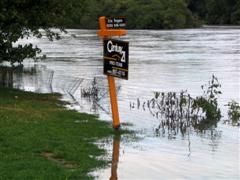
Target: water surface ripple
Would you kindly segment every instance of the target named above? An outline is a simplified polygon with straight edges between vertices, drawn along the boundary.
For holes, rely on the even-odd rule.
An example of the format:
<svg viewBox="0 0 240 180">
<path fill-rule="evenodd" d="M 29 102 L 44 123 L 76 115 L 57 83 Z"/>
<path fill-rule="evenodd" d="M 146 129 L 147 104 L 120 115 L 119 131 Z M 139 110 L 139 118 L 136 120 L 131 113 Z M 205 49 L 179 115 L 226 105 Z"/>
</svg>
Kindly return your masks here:
<svg viewBox="0 0 240 180">
<path fill-rule="evenodd" d="M 130 30 L 127 36 L 121 39 L 130 41 L 130 61 L 129 80 L 117 80 L 119 105 L 121 121 L 133 124 L 132 128 L 138 132 L 142 139 L 138 141 L 130 142 L 121 138 L 114 138 L 106 143 L 100 142 L 115 157 L 115 162 L 111 167 L 92 173 L 99 179 L 105 179 L 116 177 L 120 179 L 240 179 L 239 150 L 239 128 L 223 124 L 227 111 L 225 104 L 233 99 L 240 102 L 240 29 L 209 27 L 209 28 L 163 31 Z M 68 30 L 69 33 L 64 35 L 62 40 L 50 43 L 45 39 L 41 40 L 33 39 L 28 40 L 39 45 L 48 58 L 37 65 L 48 69 L 47 78 L 51 77 L 51 90 L 63 93 L 66 99 L 72 98 L 75 102 L 72 106 L 82 112 L 98 114 L 101 119 L 111 121 L 106 78 L 103 74 L 102 51 L 102 42 L 96 35 L 96 31 L 88 30 Z M 197 131 L 190 127 L 184 134 L 180 133 L 171 136 L 167 133 L 157 133 L 156 128 L 160 125 L 160 120 L 147 111 L 129 107 L 131 102 L 136 102 L 137 98 L 144 100 L 152 99 L 154 91 L 165 92 L 187 90 L 194 97 L 202 94 L 200 86 L 207 83 L 210 79 L 213 73 L 221 82 L 223 94 L 220 96 L 219 103 L 225 116 L 217 125 L 201 132 Z M 82 97 L 81 90 L 91 87 L 94 76 L 97 80 L 97 85 L 101 93 L 98 102 L 94 104 L 91 99 Z M 40 85 L 35 86 L 25 82 L 24 89 L 39 90 Z M 117 154 L 117 160 L 113 153 Z"/>
</svg>

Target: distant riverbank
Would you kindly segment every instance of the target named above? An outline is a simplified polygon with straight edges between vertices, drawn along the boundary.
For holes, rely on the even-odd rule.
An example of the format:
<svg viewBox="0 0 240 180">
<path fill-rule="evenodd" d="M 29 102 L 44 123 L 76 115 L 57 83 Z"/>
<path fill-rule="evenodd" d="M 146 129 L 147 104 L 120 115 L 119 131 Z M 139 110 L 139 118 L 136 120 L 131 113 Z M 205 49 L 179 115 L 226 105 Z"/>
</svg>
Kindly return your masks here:
<svg viewBox="0 0 240 180">
<path fill-rule="evenodd" d="M 205 28 L 214 29 L 214 28 L 219 29 L 240 29 L 240 25 L 204 25 L 201 27 Z"/>
<path fill-rule="evenodd" d="M 199 27 L 203 24 L 226 25 L 240 25 L 240 3 L 237 1 L 221 0 L 223 1 L 211 1 L 197 0 L 185 1 L 177 0 L 171 1 L 157 0 L 140 1 L 140 0 L 110 1 L 103 0 L 103 1 L 91 0 L 84 3 L 80 2 L 76 3 L 80 6 L 74 6 L 74 11 L 68 11 L 66 16 L 59 22 L 61 26 L 68 28 L 74 28 L 83 29 L 87 28 L 94 29 L 98 28 L 98 16 L 117 17 L 125 17 L 127 22 L 127 27 L 131 29 L 178 29 Z"/>
</svg>

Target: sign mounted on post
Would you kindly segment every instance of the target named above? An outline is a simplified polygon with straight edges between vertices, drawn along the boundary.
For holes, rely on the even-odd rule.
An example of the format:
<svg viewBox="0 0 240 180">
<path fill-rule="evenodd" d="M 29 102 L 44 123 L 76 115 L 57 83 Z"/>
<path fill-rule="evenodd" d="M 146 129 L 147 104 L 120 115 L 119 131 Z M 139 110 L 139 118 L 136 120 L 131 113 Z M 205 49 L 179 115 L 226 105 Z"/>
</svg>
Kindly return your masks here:
<svg viewBox="0 0 240 180">
<path fill-rule="evenodd" d="M 115 36 L 122 36 L 127 34 L 127 31 L 121 27 L 125 27 L 125 19 L 123 18 L 107 18 L 104 16 L 101 17 L 99 17 L 99 25 L 100 29 L 97 32 L 98 36 L 99 36 L 103 39 L 104 43 L 104 73 L 107 74 L 108 83 L 109 87 L 109 91 L 111 106 L 113 121 L 113 126 L 115 129 L 119 129 L 120 125 L 120 121 L 118 109 L 117 97 L 115 81 L 114 76 L 126 79 L 128 79 L 128 56 L 129 52 L 128 47 L 128 42 L 120 41 L 110 39 L 106 39 Z"/>
<path fill-rule="evenodd" d="M 129 43 L 125 41 L 122 41 L 110 39 L 105 39 L 104 42 L 104 74 L 108 75 L 113 76 L 124 79 L 128 79 L 128 64 L 129 54 Z"/>
<path fill-rule="evenodd" d="M 115 18 L 106 18 L 106 27 L 110 29 L 118 29 L 123 28 L 127 25 L 126 24 L 125 18 L 119 18 L 113 17 Z"/>
</svg>

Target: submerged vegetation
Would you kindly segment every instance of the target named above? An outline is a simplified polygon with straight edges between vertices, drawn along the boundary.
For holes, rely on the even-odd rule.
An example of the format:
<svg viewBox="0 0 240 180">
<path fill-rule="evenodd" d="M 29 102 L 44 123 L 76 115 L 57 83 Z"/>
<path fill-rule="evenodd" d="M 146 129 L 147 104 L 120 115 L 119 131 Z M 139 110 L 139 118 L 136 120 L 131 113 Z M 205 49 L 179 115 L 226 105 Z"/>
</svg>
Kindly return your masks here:
<svg viewBox="0 0 240 180">
<path fill-rule="evenodd" d="M 202 88 L 204 94 L 202 96 L 194 98 L 194 103 L 192 104 L 192 108 L 195 109 L 197 108 L 202 110 L 203 113 L 205 113 L 204 119 L 207 120 L 219 120 L 221 116 L 221 113 L 219 107 L 218 109 L 218 104 L 217 99 L 219 94 L 223 94 L 222 93 L 219 89 L 221 86 L 217 79 L 213 74 L 212 79 L 212 80 L 208 82 L 208 85 L 204 85 L 200 87 Z"/>
<path fill-rule="evenodd" d="M 206 130 L 216 127 L 221 117 L 221 112 L 218 103 L 218 96 L 223 93 L 220 90 L 221 86 L 217 78 L 213 75 L 211 80 L 206 85 L 202 85 L 203 95 L 194 98 L 186 91 L 181 91 L 180 93 L 172 92 L 154 92 L 154 98 L 149 100 L 141 102 L 138 98 L 136 103 L 131 101 L 130 109 L 143 109 L 144 111 L 148 110 L 151 114 L 153 116 L 160 120 L 160 124 L 158 128 L 156 128 L 156 132 L 164 134 L 168 132 L 169 136 L 171 137 L 175 135 L 179 132 L 183 135 L 186 133 L 188 128 L 193 128 L 199 132 L 203 132 Z M 235 123 L 237 118 L 238 119 L 240 114 L 239 107 L 237 103 L 232 102 L 230 105 L 229 116 Z"/>
<path fill-rule="evenodd" d="M 228 115 L 228 122 L 229 120 L 232 124 L 233 125 L 240 125 L 240 104 L 237 102 L 233 100 L 230 102 L 229 102 L 227 106 L 229 106 Z"/>
</svg>

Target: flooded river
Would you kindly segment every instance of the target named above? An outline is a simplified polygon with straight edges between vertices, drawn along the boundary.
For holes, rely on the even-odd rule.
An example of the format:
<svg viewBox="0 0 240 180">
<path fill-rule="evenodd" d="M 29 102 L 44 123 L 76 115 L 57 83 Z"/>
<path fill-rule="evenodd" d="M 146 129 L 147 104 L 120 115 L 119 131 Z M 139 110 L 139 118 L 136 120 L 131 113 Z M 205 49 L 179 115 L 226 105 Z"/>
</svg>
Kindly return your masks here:
<svg viewBox="0 0 240 180">
<path fill-rule="evenodd" d="M 233 99 L 240 102 L 240 28 L 208 27 L 209 28 L 196 29 L 161 31 L 131 30 L 122 40 L 130 41 L 129 74 L 129 81 L 117 79 L 119 108 L 121 122 L 132 124 L 128 128 L 135 130 L 138 136 L 137 140 L 132 140 L 124 136 L 100 141 L 99 145 L 107 149 L 109 153 L 108 159 L 113 160 L 112 165 L 105 169 L 97 170 L 91 173 L 99 179 L 117 179 L 165 179 L 240 179 L 240 157 L 239 127 L 223 123 L 227 116 L 227 109 L 226 104 Z M 26 61 L 24 64 L 25 68 L 35 67 L 36 74 L 29 74 L 20 80 L 14 82 L 15 87 L 38 92 L 59 92 L 64 94 L 64 99 L 72 102 L 71 107 L 83 112 L 97 114 L 101 120 L 111 121 L 111 113 L 109 102 L 107 79 L 103 74 L 103 64 L 102 60 L 103 54 L 102 42 L 96 35 L 96 31 L 88 30 L 68 30 L 68 34 L 64 34 L 62 40 L 51 43 L 45 39 L 40 40 L 36 39 L 23 40 L 37 44 L 47 56 L 46 60 L 36 63 Z M 190 126 L 184 131 L 176 128 L 166 127 L 160 130 L 161 119 L 147 109 L 137 107 L 137 101 L 144 102 L 154 97 L 154 92 L 179 92 L 186 89 L 193 97 L 202 95 L 201 85 L 207 84 L 213 74 L 217 77 L 221 85 L 222 95 L 219 96 L 219 103 L 224 117 L 214 126 L 207 127 L 200 131 Z M 87 97 L 87 93 L 94 87 L 98 89 L 97 99 Z"/>
</svg>

